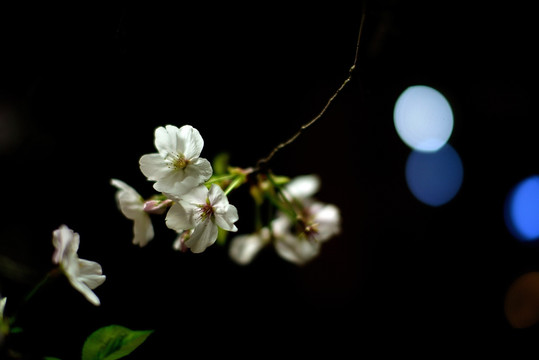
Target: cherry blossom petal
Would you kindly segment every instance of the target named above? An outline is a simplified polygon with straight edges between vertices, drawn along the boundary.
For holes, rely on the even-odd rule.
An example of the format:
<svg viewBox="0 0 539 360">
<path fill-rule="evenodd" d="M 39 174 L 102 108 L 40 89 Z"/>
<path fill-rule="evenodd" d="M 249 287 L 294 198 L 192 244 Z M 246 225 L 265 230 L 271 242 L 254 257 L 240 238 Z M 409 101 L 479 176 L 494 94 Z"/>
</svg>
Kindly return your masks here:
<svg viewBox="0 0 539 360">
<path fill-rule="evenodd" d="M 133 226 L 133 232 L 134 236 L 132 242 L 132 243 L 141 247 L 145 246 L 153 239 L 154 235 L 154 231 L 151 219 L 145 212 L 141 212 L 138 217 L 136 217 L 132 220 L 134 221 Z"/>
<path fill-rule="evenodd" d="M 138 217 L 143 209 L 143 199 L 136 190 L 122 181 L 117 179 L 111 179 L 111 185 L 115 186 L 119 191 L 117 191 L 115 196 L 119 207 L 123 215 L 129 219 L 133 220 Z"/>
<path fill-rule="evenodd" d="M 224 210 L 224 212 L 219 212 L 216 208 L 214 215 L 216 224 L 221 228 L 228 231 L 234 232 L 238 231 L 237 227 L 234 224 L 239 218 L 236 207 L 232 205 L 227 205 L 229 206 L 224 207 L 218 210 Z"/>
<path fill-rule="evenodd" d="M 290 234 L 289 234 L 279 238 L 275 242 L 275 248 L 277 253 L 284 259 L 298 265 L 303 265 L 317 256 L 320 250 L 320 242 L 314 241 L 310 241 L 305 238 L 300 238 Z"/>
<path fill-rule="evenodd" d="M 304 199 L 312 196 L 319 191 L 320 185 L 320 178 L 316 175 L 306 175 L 298 176 L 291 180 L 285 187 L 286 192 L 291 196 L 297 199 Z"/>
<path fill-rule="evenodd" d="M 188 159 L 194 159 L 199 157 L 204 146 L 204 142 L 198 130 L 189 125 L 183 125 L 177 132 L 177 151 L 182 154 Z"/>
<path fill-rule="evenodd" d="M 269 228 L 262 228 L 260 232 L 249 234 L 236 236 L 231 239 L 229 250 L 229 256 L 237 263 L 241 265 L 248 265 L 259 252 L 270 240 Z"/>
<path fill-rule="evenodd" d="M 52 241 L 55 248 L 53 255 L 53 263 L 59 264 L 74 254 L 76 254 L 78 250 L 80 240 L 79 235 L 65 225 L 61 225 L 58 229 L 53 231 L 53 239 Z"/>
<path fill-rule="evenodd" d="M 178 150 L 178 138 L 177 134 L 179 130 L 176 126 L 168 125 L 164 127 L 159 127 L 155 129 L 154 136 L 154 144 L 160 155 L 163 159 L 172 154 L 177 154 Z"/>
<path fill-rule="evenodd" d="M 106 280 L 106 276 L 102 274 L 102 268 L 100 264 L 96 262 L 83 259 L 79 259 L 78 262 L 79 270 L 78 279 L 86 285 L 91 289 L 94 289 L 100 285 Z"/>
<path fill-rule="evenodd" d="M 148 179 L 152 181 L 156 181 L 170 174 L 173 170 L 167 166 L 163 158 L 157 153 L 150 154 L 146 154 L 141 157 L 139 161 L 140 168 L 142 172 Z"/>
<path fill-rule="evenodd" d="M 177 232 L 185 230 L 194 228 L 196 224 L 195 221 L 195 213 L 196 207 L 190 206 L 190 204 L 185 203 L 176 203 L 171 207 L 167 213 L 165 221 L 166 221 L 166 226 L 171 229 L 176 230 Z"/>
<path fill-rule="evenodd" d="M 190 237 L 184 244 L 189 247 L 193 253 L 199 253 L 203 252 L 206 248 L 210 246 L 216 241 L 218 232 L 218 227 L 209 219 L 205 219 L 207 220 L 201 222 L 194 230 Z"/>
</svg>

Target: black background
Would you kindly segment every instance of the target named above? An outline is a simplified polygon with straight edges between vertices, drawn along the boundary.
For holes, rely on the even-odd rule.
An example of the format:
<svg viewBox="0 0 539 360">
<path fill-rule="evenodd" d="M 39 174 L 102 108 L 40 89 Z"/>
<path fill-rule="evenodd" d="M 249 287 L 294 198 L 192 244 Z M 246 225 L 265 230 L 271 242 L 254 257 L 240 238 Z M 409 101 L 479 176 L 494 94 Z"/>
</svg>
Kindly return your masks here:
<svg viewBox="0 0 539 360">
<path fill-rule="evenodd" d="M 229 260 L 226 247 L 212 246 L 204 254 L 176 253 L 171 247 L 175 234 L 155 217 L 156 238 L 144 249 L 131 244 L 131 223 L 116 209 L 110 178 L 122 179 L 147 197 L 154 191 L 137 167 L 140 156 L 153 151 L 153 130 L 158 126 L 191 124 L 200 131 L 206 143 L 201 156 L 211 159 L 221 151 L 230 152 L 232 165 L 249 168 L 316 115 L 345 79 L 353 62 L 363 3 L 357 2 L 297 6 L 274 3 L 199 5 L 143 4 L 2 6 L 0 13 L 0 140 L 2 225 L 0 229 L 1 294 L 8 297 L 7 315 L 19 307 L 25 294 L 52 268 L 52 231 L 64 223 L 81 235 L 80 257 L 101 263 L 108 280 L 95 291 L 103 305 L 95 308 L 61 279 L 36 295 L 18 314 L 25 332 L 13 338 L 13 346 L 24 353 L 76 359 L 85 338 L 96 328 L 113 323 L 136 329 L 155 329 L 155 333 L 130 358 L 180 357 L 186 354 L 254 356 L 258 354 L 314 354 L 323 349 L 346 354 L 424 354 L 432 356 L 472 348 L 480 352 L 495 352 L 538 341 L 536 328 L 512 329 L 504 315 L 504 295 L 515 277 L 539 267 L 537 248 L 517 242 L 506 229 L 502 210 L 508 192 L 521 179 L 539 172 L 536 98 L 537 92 L 537 23 L 531 7 L 513 2 L 490 6 L 390 1 L 366 2 L 366 14 L 357 67 L 350 82 L 322 118 L 291 145 L 278 153 L 270 164 L 275 173 L 291 176 L 316 173 L 323 179 L 318 198 L 342 209 L 343 233 L 324 244 L 320 257 L 301 268 L 281 260 L 271 248 L 265 250 L 246 268 Z M 429 85 L 444 93 L 454 109 L 455 123 L 450 142 L 463 160 L 464 180 L 459 193 L 449 204 L 434 208 L 418 202 L 405 186 L 404 165 L 410 150 L 400 139 L 393 126 L 393 106 L 398 96 L 408 85 Z M 228 196 L 238 208 L 240 233 L 252 231 L 252 206 L 245 188 Z"/>
</svg>

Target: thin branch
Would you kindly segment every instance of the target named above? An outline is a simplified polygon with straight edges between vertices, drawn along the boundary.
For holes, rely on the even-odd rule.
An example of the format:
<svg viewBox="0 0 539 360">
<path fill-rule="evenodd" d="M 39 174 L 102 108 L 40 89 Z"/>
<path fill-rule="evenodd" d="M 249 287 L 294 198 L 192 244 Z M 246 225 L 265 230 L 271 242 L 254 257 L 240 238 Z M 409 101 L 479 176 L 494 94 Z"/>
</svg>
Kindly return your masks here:
<svg viewBox="0 0 539 360">
<path fill-rule="evenodd" d="M 357 62 L 358 58 L 360 41 L 365 17 L 365 12 L 363 9 L 360 25 L 356 46 L 355 57 L 352 66 L 350 67 L 348 76 L 341 85 L 335 92 L 328 101 L 319 114 L 312 119 L 308 122 L 300 127 L 300 128 L 294 135 L 284 142 L 283 142 L 278 145 L 271 151 L 269 155 L 262 159 L 258 160 L 256 168 L 252 171 L 260 171 L 274 156 L 278 151 L 294 142 L 302 133 L 302 132 L 308 128 L 321 118 L 334 100 L 346 85 L 351 79 L 352 73 L 356 67 Z"/>
</svg>

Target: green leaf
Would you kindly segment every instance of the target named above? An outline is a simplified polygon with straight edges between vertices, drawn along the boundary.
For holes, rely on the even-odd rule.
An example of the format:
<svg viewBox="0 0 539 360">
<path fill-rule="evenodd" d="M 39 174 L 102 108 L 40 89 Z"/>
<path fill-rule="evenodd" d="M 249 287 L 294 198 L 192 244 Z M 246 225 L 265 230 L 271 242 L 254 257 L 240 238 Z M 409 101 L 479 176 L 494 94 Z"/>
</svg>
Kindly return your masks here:
<svg viewBox="0 0 539 360">
<path fill-rule="evenodd" d="M 101 328 L 92 333 L 86 340 L 83 346 L 82 355 L 82 360 L 112 360 L 119 359 L 128 355 L 144 342 L 154 330 L 140 331 L 134 331 L 122 326 L 116 325 L 110 325 Z"/>
<path fill-rule="evenodd" d="M 61 360 L 61 359 L 54 357 L 44 357 L 43 360 Z"/>
</svg>

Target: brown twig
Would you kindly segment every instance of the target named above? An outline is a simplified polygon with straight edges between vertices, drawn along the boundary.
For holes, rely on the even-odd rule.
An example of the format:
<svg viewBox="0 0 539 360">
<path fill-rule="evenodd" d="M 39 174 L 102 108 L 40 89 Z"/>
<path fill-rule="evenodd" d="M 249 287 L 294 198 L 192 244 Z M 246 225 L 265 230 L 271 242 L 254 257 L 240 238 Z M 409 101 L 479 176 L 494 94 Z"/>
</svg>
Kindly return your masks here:
<svg viewBox="0 0 539 360">
<path fill-rule="evenodd" d="M 352 75 L 357 63 L 358 58 L 360 41 L 365 17 L 365 12 L 363 9 L 360 25 L 356 46 L 355 57 L 352 66 L 350 67 L 348 76 L 341 85 L 330 98 L 319 114 L 312 119 L 308 122 L 300 127 L 300 128 L 292 137 L 276 146 L 266 157 L 259 160 L 258 161 L 256 166 L 253 170 L 254 172 L 259 171 L 264 168 L 267 163 L 271 160 L 278 151 L 294 142 L 302 133 L 302 132 L 308 128 L 321 118 L 334 100 L 337 96 L 351 79 Z"/>
</svg>

